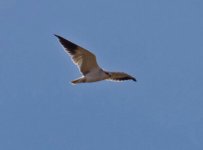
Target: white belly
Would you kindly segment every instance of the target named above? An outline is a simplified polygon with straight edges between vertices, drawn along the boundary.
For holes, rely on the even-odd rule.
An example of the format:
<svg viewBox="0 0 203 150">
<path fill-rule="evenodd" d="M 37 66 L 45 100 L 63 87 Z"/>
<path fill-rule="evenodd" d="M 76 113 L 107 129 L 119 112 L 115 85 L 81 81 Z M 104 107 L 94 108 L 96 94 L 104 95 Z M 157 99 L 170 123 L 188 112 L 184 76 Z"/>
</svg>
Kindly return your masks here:
<svg viewBox="0 0 203 150">
<path fill-rule="evenodd" d="M 94 82 L 107 79 L 108 76 L 101 70 L 94 70 L 96 71 L 91 71 L 91 72 L 85 75 L 86 81 L 87 82 Z"/>
</svg>

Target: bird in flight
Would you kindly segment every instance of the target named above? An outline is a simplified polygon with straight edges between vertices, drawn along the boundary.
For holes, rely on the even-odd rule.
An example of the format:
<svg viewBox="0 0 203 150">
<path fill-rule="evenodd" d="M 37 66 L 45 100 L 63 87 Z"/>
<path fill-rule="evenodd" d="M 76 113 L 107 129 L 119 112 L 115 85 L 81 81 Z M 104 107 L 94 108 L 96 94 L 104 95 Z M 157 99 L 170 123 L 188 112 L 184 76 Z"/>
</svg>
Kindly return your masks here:
<svg viewBox="0 0 203 150">
<path fill-rule="evenodd" d="M 89 51 L 83 48 L 64 38 L 58 35 L 54 34 L 62 45 L 67 53 L 68 53 L 75 65 L 77 65 L 79 69 L 83 76 L 75 80 L 71 81 L 73 85 L 74 84 L 83 83 L 95 82 L 103 80 L 122 81 L 127 80 L 131 80 L 136 81 L 136 80 L 133 76 L 126 74 L 128 73 L 120 72 L 111 72 L 105 71 L 101 68 L 99 66 L 97 63 L 95 55 Z"/>
</svg>

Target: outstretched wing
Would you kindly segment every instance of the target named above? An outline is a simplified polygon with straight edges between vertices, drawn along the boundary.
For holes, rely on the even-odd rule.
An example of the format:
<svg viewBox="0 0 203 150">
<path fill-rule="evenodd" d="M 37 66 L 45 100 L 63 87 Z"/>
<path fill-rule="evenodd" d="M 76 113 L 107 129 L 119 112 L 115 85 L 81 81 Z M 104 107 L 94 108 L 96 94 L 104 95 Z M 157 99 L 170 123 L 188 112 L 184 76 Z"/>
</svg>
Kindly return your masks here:
<svg viewBox="0 0 203 150">
<path fill-rule="evenodd" d="M 130 80 L 136 81 L 136 78 L 133 77 L 125 73 L 121 72 L 109 72 L 110 75 L 109 80 L 119 81 Z"/>
<path fill-rule="evenodd" d="M 95 69 L 99 68 L 99 67 L 96 60 L 96 56 L 92 53 L 85 49 L 75 44 L 70 41 L 69 41 L 58 35 L 54 35 L 59 39 L 59 41 L 63 46 L 65 50 L 71 57 L 73 61 L 78 67 L 82 74 L 85 75 L 92 70 Z"/>
</svg>

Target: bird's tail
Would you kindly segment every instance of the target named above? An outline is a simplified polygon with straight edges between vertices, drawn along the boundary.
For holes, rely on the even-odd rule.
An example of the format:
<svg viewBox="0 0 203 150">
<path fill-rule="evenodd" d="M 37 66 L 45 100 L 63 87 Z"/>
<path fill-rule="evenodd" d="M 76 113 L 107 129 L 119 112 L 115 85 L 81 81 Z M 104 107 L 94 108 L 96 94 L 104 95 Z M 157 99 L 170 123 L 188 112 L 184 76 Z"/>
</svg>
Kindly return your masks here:
<svg viewBox="0 0 203 150">
<path fill-rule="evenodd" d="M 70 82 L 75 85 L 79 83 L 83 83 L 87 80 L 83 77 L 72 81 Z"/>
</svg>

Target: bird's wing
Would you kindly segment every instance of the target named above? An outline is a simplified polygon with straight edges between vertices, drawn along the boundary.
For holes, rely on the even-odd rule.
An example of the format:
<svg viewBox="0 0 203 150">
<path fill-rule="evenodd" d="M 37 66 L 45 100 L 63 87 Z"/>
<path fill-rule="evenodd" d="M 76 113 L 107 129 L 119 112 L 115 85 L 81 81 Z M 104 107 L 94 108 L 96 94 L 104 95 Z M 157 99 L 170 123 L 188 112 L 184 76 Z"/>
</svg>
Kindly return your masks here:
<svg viewBox="0 0 203 150">
<path fill-rule="evenodd" d="M 59 40 L 60 42 L 63 46 L 65 50 L 71 57 L 73 61 L 78 67 L 82 74 L 85 75 L 93 69 L 95 69 L 99 68 L 99 67 L 96 60 L 96 56 L 92 53 L 85 49 L 75 44 L 70 41 L 67 40 L 60 36 L 56 35 L 55 35 Z"/>
<path fill-rule="evenodd" d="M 118 81 L 131 80 L 136 81 L 136 78 L 133 77 L 125 73 L 121 72 L 110 72 L 110 75 L 109 80 Z"/>
</svg>

